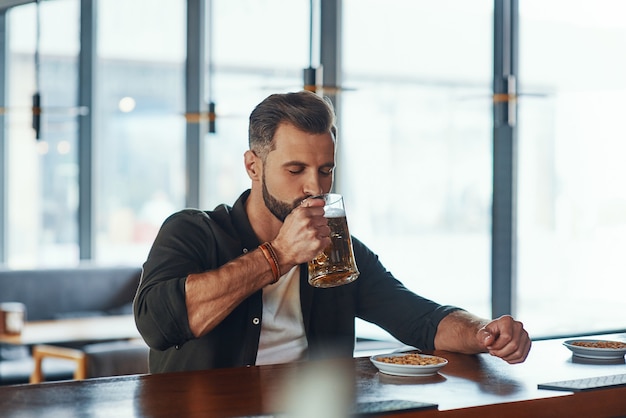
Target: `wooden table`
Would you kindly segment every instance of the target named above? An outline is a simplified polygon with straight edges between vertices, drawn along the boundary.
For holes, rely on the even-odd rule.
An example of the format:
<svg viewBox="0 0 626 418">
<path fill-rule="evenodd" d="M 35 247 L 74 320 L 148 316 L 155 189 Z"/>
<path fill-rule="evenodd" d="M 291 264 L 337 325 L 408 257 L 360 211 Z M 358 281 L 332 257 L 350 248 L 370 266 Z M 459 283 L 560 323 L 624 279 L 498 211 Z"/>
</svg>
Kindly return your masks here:
<svg viewBox="0 0 626 418">
<path fill-rule="evenodd" d="M 438 374 L 431 377 L 397 377 L 380 374 L 366 357 L 350 359 L 346 363 L 315 362 L 174 373 L 106 378 L 15 386 L 0 387 L 0 409 L 2 417 L 47 416 L 184 417 L 206 417 L 281 416 L 281 400 L 293 397 L 294 388 L 306 388 L 310 371 L 349 370 L 344 376 L 349 383 L 344 387 L 357 403 L 397 399 L 436 403 L 439 409 L 391 413 L 385 416 L 448 417 L 581 417 L 626 416 L 626 387 L 580 392 L 555 391 L 538 389 L 537 384 L 551 381 L 626 373 L 626 366 L 623 361 L 606 364 L 591 364 L 573 359 L 570 352 L 562 344 L 562 340 L 535 341 L 529 357 L 524 364 L 510 365 L 487 354 L 473 356 L 434 351 L 450 361 Z M 309 391 L 313 406 L 324 406 L 324 391 L 319 386 Z M 612 334 L 603 337 L 626 342 L 626 334 Z"/>
<path fill-rule="evenodd" d="M 32 353 L 34 360 L 34 368 L 30 378 L 30 383 L 38 383 L 43 381 L 42 362 L 47 357 L 64 359 L 74 361 L 76 365 L 73 379 L 84 379 L 87 375 L 87 359 L 85 354 L 81 349 L 55 345 L 53 344 L 72 344 L 119 340 L 124 340 L 141 338 L 132 315 L 117 315 L 113 316 L 105 316 L 65 319 L 26 322 L 21 334 L 0 334 L 0 342 L 9 344 L 33 346 Z"/>
</svg>

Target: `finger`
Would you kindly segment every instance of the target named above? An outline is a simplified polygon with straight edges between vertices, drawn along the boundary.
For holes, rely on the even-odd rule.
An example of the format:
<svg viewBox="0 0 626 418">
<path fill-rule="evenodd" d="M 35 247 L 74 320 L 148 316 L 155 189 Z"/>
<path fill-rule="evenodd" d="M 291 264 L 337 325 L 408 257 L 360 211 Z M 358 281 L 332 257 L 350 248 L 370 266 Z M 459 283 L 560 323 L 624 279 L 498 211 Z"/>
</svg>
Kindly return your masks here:
<svg viewBox="0 0 626 418">
<path fill-rule="evenodd" d="M 489 338 L 485 338 L 485 345 L 488 350 L 499 350 L 503 348 L 510 340 L 510 334 L 505 330 L 500 329 L 495 322 L 493 322 L 485 326 L 485 332 L 489 334 Z"/>
<path fill-rule="evenodd" d="M 532 343 L 530 339 L 526 339 L 523 343 L 518 350 L 511 354 L 501 358 L 511 364 L 516 364 L 521 363 L 525 361 L 530 351 Z"/>
<path fill-rule="evenodd" d="M 323 207 L 325 204 L 325 200 L 323 199 L 318 198 L 314 197 L 310 197 L 301 201 L 300 206 L 305 207 Z"/>
<path fill-rule="evenodd" d="M 531 341 L 526 331 L 522 330 L 518 336 L 512 340 L 501 349 L 495 350 L 489 350 L 490 354 L 501 358 L 510 363 L 519 363 L 525 361 L 526 357 L 527 357 L 531 347 Z"/>
<path fill-rule="evenodd" d="M 293 210 L 292 213 L 298 211 L 307 217 L 316 217 L 323 218 L 325 213 L 323 207 L 313 205 L 309 206 L 305 206 L 305 204 L 302 204 L 302 205 Z"/>
<path fill-rule="evenodd" d="M 518 364 L 522 363 L 526 360 L 527 356 L 527 353 L 521 352 L 517 353 L 514 354 L 516 355 L 509 356 L 505 358 L 502 359 L 506 361 L 510 364 Z"/>
<path fill-rule="evenodd" d="M 520 345 L 513 340 L 506 345 L 501 348 L 497 349 L 492 349 L 494 348 L 489 349 L 489 353 L 494 356 L 504 359 L 518 357 L 521 349 Z"/>
<path fill-rule="evenodd" d="M 331 233 L 331 231 L 330 226 L 329 228 L 327 224 L 326 225 L 322 225 L 317 228 L 318 230 L 318 236 L 323 239 L 324 238 L 329 238 Z"/>
<path fill-rule="evenodd" d="M 477 332 L 477 338 L 480 344 L 487 349 L 492 345 L 495 340 L 496 337 L 488 330 L 484 327 Z"/>
<path fill-rule="evenodd" d="M 502 349 L 524 330 L 521 322 L 515 321 L 512 317 L 505 315 L 491 322 L 485 326 L 485 329 L 492 334 L 495 338 L 488 347 L 491 350 L 498 350 Z"/>
</svg>

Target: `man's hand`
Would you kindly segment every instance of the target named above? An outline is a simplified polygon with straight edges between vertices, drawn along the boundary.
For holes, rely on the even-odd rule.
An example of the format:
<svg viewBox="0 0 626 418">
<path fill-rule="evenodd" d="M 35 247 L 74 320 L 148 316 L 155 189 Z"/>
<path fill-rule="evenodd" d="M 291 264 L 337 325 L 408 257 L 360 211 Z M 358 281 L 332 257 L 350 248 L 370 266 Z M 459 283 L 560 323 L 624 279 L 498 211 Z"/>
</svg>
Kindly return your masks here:
<svg viewBox="0 0 626 418">
<path fill-rule="evenodd" d="M 330 230 L 327 219 L 324 216 L 324 209 L 325 201 L 322 199 L 312 199 L 310 198 L 303 201 L 301 205 L 295 208 L 286 218 L 276 238 L 272 241 L 272 245 L 278 253 L 281 264 L 295 265 L 309 261 L 313 259 L 327 246 L 331 244 L 330 235 Z"/>
<path fill-rule="evenodd" d="M 435 338 L 435 349 L 470 354 L 475 354 L 483 352 L 487 352 L 504 360 L 511 364 L 523 362 L 527 357 L 531 347 L 531 341 L 522 323 L 507 315 L 491 321 L 480 317 L 463 310 L 457 310 L 444 317 L 439 324 Z"/>
<path fill-rule="evenodd" d="M 511 364 L 524 362 L 531 348 L 531 341 L 527 332 L 523 327 L 522 323 L 515 320 L 509 315 L 505 315 L 490 322 L 483 327 L 476 333 L 477 343 L 492 355 L 501 358 Z"/>
</svg>

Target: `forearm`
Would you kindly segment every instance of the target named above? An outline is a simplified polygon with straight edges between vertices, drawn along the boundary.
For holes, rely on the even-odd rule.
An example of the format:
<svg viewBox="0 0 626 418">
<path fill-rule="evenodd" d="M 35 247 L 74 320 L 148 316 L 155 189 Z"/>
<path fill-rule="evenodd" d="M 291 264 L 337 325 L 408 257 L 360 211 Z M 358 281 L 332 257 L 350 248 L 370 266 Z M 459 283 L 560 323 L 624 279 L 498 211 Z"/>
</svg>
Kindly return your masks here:
<svg viewBox="0 0 626 418">
<path fill-rule="evenodd" d="M 470 354 L 474 354 L 486 351 L 485 346 L 480 343 L 477 334 L 489 321 L 478 317 L 466 311 L 459 310 L 451 313 L 442 319 L 438 326 L 435 338 L 435 348 L 439 350 L 443 350 Z"/>
<path fill-rule="evenodd" d="M 223 265 L 217 269 L 201 273 L 191 274 L 187 277 L 185 285 L 185 294 L 189 326 L 193 334 L 197 337 L 204 335 L 216 326 L 244 300 L 256 291 L 271 283 L 275 280 L 271 267 L 260 249 L 256 249 Z"/>
</svg>

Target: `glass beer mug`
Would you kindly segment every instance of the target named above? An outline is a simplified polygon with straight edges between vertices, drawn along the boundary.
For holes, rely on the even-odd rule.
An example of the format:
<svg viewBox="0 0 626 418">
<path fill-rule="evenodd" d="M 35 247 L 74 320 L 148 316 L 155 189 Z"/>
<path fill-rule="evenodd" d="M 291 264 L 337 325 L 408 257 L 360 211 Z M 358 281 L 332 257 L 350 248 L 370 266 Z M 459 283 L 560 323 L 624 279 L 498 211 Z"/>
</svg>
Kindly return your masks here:
<svg viewBox="0 0 626 418">
<path fill-rule="evenodd" d="M 322 288 L 335 287 L 349 283 L 357 279 L 359 274 L 354 257 L 351 236 L 349 232 L 343 199 L 340 194 L 331 193 L 315 197 L 326 201 L 324 208 L 330 231 L 331 244 L 324 249 L 317 257 L 308 263 L 308 281 L 312 286 Z"/>
</svg>

